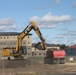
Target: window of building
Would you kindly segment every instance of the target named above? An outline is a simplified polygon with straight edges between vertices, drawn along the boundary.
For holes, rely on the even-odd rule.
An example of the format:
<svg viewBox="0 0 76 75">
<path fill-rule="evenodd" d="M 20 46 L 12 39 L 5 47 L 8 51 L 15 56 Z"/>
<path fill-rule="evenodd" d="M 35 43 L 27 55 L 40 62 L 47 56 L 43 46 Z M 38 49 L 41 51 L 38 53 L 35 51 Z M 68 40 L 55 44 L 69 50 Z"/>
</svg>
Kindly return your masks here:
<svg viewBox="0 0 76 75">
<path fill-rule="evenodd" d="M 16 44 L 15 41 L 14 44 Z"/>
<path fill-rule="evenodd" d="M 30 55 L 30 53 L 27 54 Z"/>
<path fill-rule="evenodd" d="M 6 44 L 5 42 L 4 44 Z"/>
<path fill-rule="evenodd" d="M 4 38 L 5 40 L 5 37 Z"/>
<path fill-rule="evenodd" d="M 36 47 L 35 50 L 36 52 Z"/>
<path fill-rule="evenodd" d="M 3 38 L 1 37 L 0 37 L 1 40 Z"/>
<path fill-rule="evenodd" d="M 41 53 L 38 54 L 41 55 Z"/>
<path fill-rule="evenodd" d="M 6 38 L 9 39 L 9 37 Z"/>
<path fill-rule="evenodd" d="M 28 38 L 30 38 L 29 35 Z"/>
<path fill-rule="evenodd" d="M 36 56 L 36 53 L 35 54 Z"/>
<path fill-rule="evenodd" d="M 27 43 L 30 44 L 30 42 Z"/>
<path fill-rule="evenodd" d="M 27 49 L 30 50 L 30 48 Z"/>
</svg>

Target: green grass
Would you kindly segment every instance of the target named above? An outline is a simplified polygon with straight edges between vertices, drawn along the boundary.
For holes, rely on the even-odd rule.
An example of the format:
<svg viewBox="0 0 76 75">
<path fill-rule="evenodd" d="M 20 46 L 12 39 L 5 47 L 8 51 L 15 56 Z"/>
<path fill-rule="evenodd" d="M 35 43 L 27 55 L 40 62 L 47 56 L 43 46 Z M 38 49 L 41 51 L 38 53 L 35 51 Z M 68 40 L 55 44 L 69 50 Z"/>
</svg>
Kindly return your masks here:
<svg viewBox="0 0 76 75">
<path fill-rule="evenodd" d="M 31 56 L 33 57 L 28 57 L 28 59 L 33 59 L 37 61 L 43 61 L 44 59 L 44 57 L 43 57 Z"/>
<path fill-rule="evenodd" d="M 76 62 L 76 56 L 66 56 L 65 58 L 66 62 Z M 73 61 L 70 61 L 70 58 L 73 58 Z"/>
<path fill-rule="evenodd" d="M 28 57 L 29 59 L 33 59 L 37 61 L 44 62 L 44 57 L 32 56 L 33 57 Z M 76 56 L 66 56 L 65 58 L 65 62 L 70 62 L 72 61 L 68 60 L 72 57 L 74 60 L 71 62 L 75 62 L 76 62 Z"/>
</svg>

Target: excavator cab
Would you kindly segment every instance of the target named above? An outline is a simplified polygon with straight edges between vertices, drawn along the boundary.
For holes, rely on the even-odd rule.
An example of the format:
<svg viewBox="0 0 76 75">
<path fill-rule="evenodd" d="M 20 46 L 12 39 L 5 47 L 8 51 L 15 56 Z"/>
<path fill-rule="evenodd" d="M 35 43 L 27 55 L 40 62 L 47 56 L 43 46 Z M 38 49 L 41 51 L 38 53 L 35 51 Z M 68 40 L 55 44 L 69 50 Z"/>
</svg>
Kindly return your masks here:
<svg viewBox="0 0 76 75">
<path fill-rule="evenodd" d="M 19 52 L 20 53 L 24 55 L 28 54 L 27 53 L 27 51 L 26 46 L 21 46 Z"/>
</svg>

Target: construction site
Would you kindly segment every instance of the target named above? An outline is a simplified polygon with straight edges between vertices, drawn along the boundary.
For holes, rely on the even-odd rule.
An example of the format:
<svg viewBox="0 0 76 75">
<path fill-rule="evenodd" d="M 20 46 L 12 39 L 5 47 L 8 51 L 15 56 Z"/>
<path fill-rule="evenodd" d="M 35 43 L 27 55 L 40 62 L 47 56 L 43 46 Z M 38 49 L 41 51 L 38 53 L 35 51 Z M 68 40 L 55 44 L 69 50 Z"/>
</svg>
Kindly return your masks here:
<svg viewBox="0 0 76 75">
<path fill-rule="evenodd" d="M 71 74 L 76 75 L 76 0 L 0 0 L 0 75 L 73 75 Z"/>
<path fill-rule="evenodd" d="M 16 39 L 16 44 L 13 45 L 15 46 L 12 46 L 14 42 L 12 40 L 11 44 L 8 39 L 9 39 L 8 35 L 0 35 L 1 41 L 2 43 L 1 44 L 3 48 L 1 48 L 2 50 L 0 52 L 0 75 L 41 75 L 56 74 L 63 74 L 68 73 L 66 74 L 72 73 L 76 73 L 76 57 L 70 57 L 66 56 L 66 52 L 65 50 L 61 50 L 58 46 L 49 47 L 51 46 L 47 47 L 46 42 L 42 35 L 42 34 L 37 26 L 35 22 L 30 22 L 30 24 L 20 33 L 19 34 Z M 40 38 L 41 42 L 39 42 L 31 48 L 31 46 L 30 46 L 32 42 L 30 43 L 29 39 L 28 42 L 28 46 L 26 43 L 26 47 L 24 42 L 23 44 L 23 41 L 24 37 L 26 40 L 24 40 L 25 42 L 27 40 L 25 37 L 29 34 L 28 33 L 33 29 L 35 31 L 39 38 Z M 8 43 L 5 47 L 6 41 L 4 39 L 6 38 L 7 36 L 7 41 Z M 27 37 L 30 38 L 30 35 Z M 4 38 L 3 40 L 2 42 L 2 38 Z M 4 42 L 4 47 L 3 45 Z M 14 33 L 13 35 L 15 35 Z M 15 40 L 15 37 L 14 38 Z"/>
</svg>

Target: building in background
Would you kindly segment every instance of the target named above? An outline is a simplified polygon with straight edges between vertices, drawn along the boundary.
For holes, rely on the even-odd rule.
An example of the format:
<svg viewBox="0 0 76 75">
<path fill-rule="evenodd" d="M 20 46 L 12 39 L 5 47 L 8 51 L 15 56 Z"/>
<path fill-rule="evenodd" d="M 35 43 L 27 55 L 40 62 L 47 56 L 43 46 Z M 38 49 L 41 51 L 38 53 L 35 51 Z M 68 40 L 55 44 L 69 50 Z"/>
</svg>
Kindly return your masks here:
<svg viewBox="0 0 76 75">
<path fill-rule="evenodd" d="M 76 56 L 76 45 L 72 45 L 74 46 L 69 46 L 66 50 L 66 55 L 69 56 Z"/>
<path fill-rule="evenodd" d="M 0 32 L 0 52 L 3 48 L 7 47 L 11 47 L 10 48 L 16 47 L 17 37 L 18 37 L 20 33 L 16 32 Z M 36 44 L 32 44 L 32 34 L 27 34 L 29 35 L 25 36 L 22 42 L 22 45 L 25 46 L 26 46 L 27 52 L 27 56 L 45 56 L 46 54 L 46 52 L 47 50 L 39 50 L 33 46 Z M 51 48 L 56 49 L 60 49 L 58 45 L 50 44 L 46 44 L 47 48 L 48 49 L 53 49 Z"/>
<path fill-rule="evenodd" d="M 11 48 L 16 47 L 17 37 L 18 37 L 20 33 L 16 32 L 0 32 L 0 50 L 1 50 L 6 47 L 10 47 Z M 25 36 L 22 42 L 22 45 L 25 46 L 26 46 L 27 50 L 31 50 L 32 48 L 31 49 L 32 45 L 32 39 L 31 34 L 27 34 L 29 35 Z"/>
<path fill-rule="evenodd" d="M 46 48 L 47 46 L 46 50 L 39 50 L 33 46 L 35 46 L 35 43 L 33 43 L 32 46 L 32 56 L 45 56 L 46 55 L 46 51 L 49 50 L 54 49 L 59 50 L 61 48 L 57 45 L 53 44 L 46 44 Z"/>
</svg>

